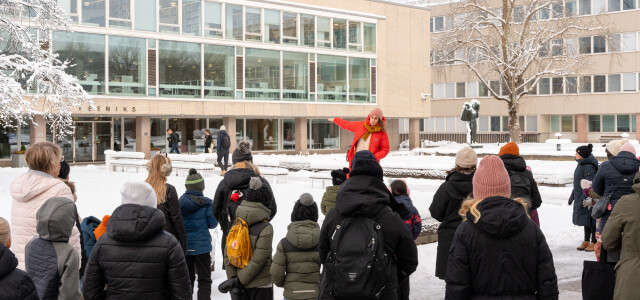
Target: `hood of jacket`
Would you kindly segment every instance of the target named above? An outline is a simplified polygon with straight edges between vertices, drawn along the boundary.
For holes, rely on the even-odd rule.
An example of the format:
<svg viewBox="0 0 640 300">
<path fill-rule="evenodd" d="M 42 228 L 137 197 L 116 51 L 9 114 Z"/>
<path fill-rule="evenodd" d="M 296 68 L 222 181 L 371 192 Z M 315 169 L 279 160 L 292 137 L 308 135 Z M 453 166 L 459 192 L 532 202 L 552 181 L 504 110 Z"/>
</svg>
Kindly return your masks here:
<svg viewBox="0 0 640 300">
<path fill-rule="evenodd" d="M 96 228 L 100 225 L 101 221 L 97 218 L 93 216 L 88 216 L 83 219 L 81 225 L 82 232 L 93 233 L 95 229 Z"/>
<path fill-rule="evenodd" d="M 507 171 L 509 171 L 522 172 L 526 170 L 526 164 L 525 160 L 521 156 L 517 156 L 512 154 L 504 154 L 500 157 L 503 162 Z"/>
<path fill-rule="evenodd" d="M 7 248 L 3 245 L 0 245 L 0 279 L 3 278 L 17 268 L 18 264 L 18 261 L 14 253 Z"/>
<path fill-rule="evenodd" d="M 165 217 L 162 211 L 151 207 L 134 204 L 123 204 L 116 208 L 109 219 L 107 225 L 107 235 L 114 240 L 121 242 L 134 242 L 147 240 L 162 231 L 165 225 Z"/>
<path fill-rule="evenodd" d="M 588 157 L 576 160 L 580 165 L 590 164 L 594 166 L 597 170 L 599 165 L 599 164 L 597 160 L 593 155 L 589 155 Z"/>
<path fill-rule="evenodd" d="M 454 171 L 447 175 L 447 176 L 445 180 L 447 181 L 456 182 L 461 182 L 472 181 L 473 177 L 473 176 L 475 172 L 468 174 L 457 171 Z"/>
<path fill-rule="evenodd" d="M 184 214 L 190 214 L 212 203 L 212 200 L 204 197 L 203 193 L 200 191 L 186 191 L 182 197 L 183 201 L 181 203 L 181 212 Z"/>
<path fill-rule="evenodd" d="M 391 195 L 384 183 L 376 178 L 371 176 L 355 176 L 349 178 L 346 182 L 342 184 L 338 192 L 336 200 L 336 205 L 335 209 L 343 216 L 347 217 L 358 216 L 373 217 L 385 206 L 389 204 Z"/>
<path fill-rule="evenodd" d="M 236 216 L 246 221 L 249 226 L 261 222 L 265 220 L 270 220 L 271 210 L 266 207 L 262 204 L 257 202 L 250 202 L 245 200 L 239 205 L 236 212 Z"/>
<path fill-rule="evenodd" d="M 639 194 L 640 194 L 640 173 L 637 173 L 635 177 L 633 182 L 633 186 L 632 187 L 635 192 Z"/>
<path fill-rule="evenodd" d="M 60 197 L 54 197 L 46 201 L 38 210 L 36 217 L 37 221 L 36 228 L 40 238 L 53 242 L 68 242 L 73 228 L 76 221 L 76 210 L 75 205 L 71 199 Z M 54 199 L 58 201 L 51 201 Z"/>
<path fill-rule="evenodd" d="M 529 218 L 521 204 L 511 199 L 497 196 L 486 198 L 476 206 L 482 215 L 476 224 L 475 218 L 470 211 L 467 214 L 467 218 L 471 225 L 482 233 L 492 238 L 501 239 L 505 239 L 513 236 L 520 232 L 527 224 Z"/>
<path fill-rule="evenodd" d="M 302 221 L 293 222 L 287 226 L 288 230 L 286 236 L 287 240 L 295 247 L 302 250 L 311 249 L 318 245 L 320 230 L 318 223 L 310 220 L 306 220 Z"/>
<path fill-rule="evenodd" d="M 611 157 L 609 161 L 614 168 L 620 173 L 625 175 L 632 174 L 638 172 L 640 165 L 640 160 L 637 159 L 633 153 L 625 151 L 621 151 L 617 156 Z"/>
<path fill-rule="evenodd" d="M 57 185 L 66 185 L 59 179 L 55 178 L 48 174 L 43 172 L 33 170 L 29 170 L 28 172 L 17 177 L 11 184 L 11 195 L 16 201 L 23 202 L 27 202 L 44 193 L 48 193 L 50 189 L 51 189 Z"/>
<path fill-rule="evenodd" d="M 237 187 L 249 184 L 251 177 L 256 176 L 256 175 L 252 168 L 234 168 L 225 173 L 224 177 L 224 181 L 226 182 L 227 187 L 233 189 Z"/>
</svg>

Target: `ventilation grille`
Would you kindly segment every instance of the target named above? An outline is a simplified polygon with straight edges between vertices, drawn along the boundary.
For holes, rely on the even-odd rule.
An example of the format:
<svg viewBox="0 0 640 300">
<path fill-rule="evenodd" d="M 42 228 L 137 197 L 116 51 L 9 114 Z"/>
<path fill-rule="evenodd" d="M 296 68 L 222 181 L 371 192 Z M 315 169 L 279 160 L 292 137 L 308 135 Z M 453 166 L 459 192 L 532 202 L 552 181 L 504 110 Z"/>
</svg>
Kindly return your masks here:
<svg viewBox="0 0 640 300">
<path fill-rule="evenodd" d="M 243 58 L 241 57 L 236 57 L 236 89 L 241 90 L 243 90 L 243 73 L 244 69 L 243 64 Z"/>
<path fill-rule="evenodd" d="M 156 86 L 156 50 L 148 50 L 148 63 L 147 61 L 148 69 L 148 82 L 149 86 Z"/>
<path fill-rule="evenodd" d="M 311 93 L 315 93 L 316 91 L 316 79 L 315 62 L 310 62 L 309 67 L 309 73 L 310 87 L 310 91 Z"/>
<path fill-rule="evenodd" d="M 371 93 L 372 95 L 376 95 L 377 93 L 377 84 L 376 86 L 377 78 L 376 71 L 376 67 L 372 67 L 371 70 Z"/>
</svg>

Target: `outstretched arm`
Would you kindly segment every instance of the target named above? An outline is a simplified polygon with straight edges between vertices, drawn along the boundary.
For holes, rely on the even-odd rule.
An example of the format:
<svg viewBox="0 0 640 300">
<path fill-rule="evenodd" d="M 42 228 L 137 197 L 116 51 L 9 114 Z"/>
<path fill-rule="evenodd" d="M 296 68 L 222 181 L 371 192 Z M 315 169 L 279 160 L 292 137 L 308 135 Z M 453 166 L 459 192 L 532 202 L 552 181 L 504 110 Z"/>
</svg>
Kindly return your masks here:
<svg viewBox="0 0 640 300">
<path fill-rule="evenodd" d="M 332 118 L 328 121 L 333 121 L 335 124 L 344 129 L 352 132 L 356 132 L 360 127 L 364 126 L 362 121 L 347 121 L 341 118 Z"/>
</svg>

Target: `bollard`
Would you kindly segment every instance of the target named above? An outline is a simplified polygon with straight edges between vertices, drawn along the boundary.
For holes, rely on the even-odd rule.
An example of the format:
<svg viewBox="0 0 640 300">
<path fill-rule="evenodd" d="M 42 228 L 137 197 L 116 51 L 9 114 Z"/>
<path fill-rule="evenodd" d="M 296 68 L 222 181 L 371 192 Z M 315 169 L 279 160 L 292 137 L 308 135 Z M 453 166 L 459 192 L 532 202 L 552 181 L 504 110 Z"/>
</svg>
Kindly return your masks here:
<svg viewBox="0 0 640 300">
<path fill-rule="evenodd" d="M 561 151 L 561 145 L 559 142 L 557 145 L 557 151 Z"/>
</svg>

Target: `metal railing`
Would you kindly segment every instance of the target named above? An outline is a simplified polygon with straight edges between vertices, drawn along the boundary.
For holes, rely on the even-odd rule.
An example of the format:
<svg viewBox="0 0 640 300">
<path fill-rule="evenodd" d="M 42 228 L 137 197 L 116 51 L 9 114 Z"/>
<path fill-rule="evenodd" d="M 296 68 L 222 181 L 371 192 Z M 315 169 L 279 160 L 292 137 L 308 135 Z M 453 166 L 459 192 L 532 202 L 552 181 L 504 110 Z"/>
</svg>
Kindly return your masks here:
<svg viewBox="0 0 640 300">
<path fill-rule="evenodd" d="M 445 141 L 449 141 L 459 143 L 466 143 L 467 133 L 434 133 L 420 132 L 420 141 L 430 141 L 434 142 Z M 510 134 L 506 132 L 486 133 L 487 132 L 477 133 L 477 143 L 506 143 L 510 141 Z M 523 132 L 521 135 L 522 139 L 522 143 L 538 143 L 540 134 L 533 132 Z M 399 133 L 401 142 L 409 139 L 409 133 Z"/>
</svg>

